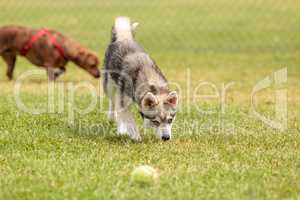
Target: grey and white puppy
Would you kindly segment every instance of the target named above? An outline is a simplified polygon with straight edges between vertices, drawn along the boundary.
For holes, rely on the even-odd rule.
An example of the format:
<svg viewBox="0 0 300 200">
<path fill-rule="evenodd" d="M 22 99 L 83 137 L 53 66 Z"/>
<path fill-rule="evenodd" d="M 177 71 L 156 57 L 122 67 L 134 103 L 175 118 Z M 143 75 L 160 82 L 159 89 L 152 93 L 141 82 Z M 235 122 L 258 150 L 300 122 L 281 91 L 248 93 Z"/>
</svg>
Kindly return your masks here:
<svg viewBox="0 0 300 200">
<path fill-rule="evenodd" d="M 117 123 L 118 134 L 128 134 L 134 140 L 140 140 L 141 138 L 130 109 L 132 103 L 136 103 L 144 123 L 145 127 L 150 127 L 155 128 L 158 138 L 168 141 L 171 137 L 171 128 L 175 118 L 178 99 L 176 91 L 170 91 L 166 79 L 150 56 L 138 45 L 134 38 L 134 31 L 138 23 L 131 23 L 130 19 L 126 17 L 117 17 L 112 30 L 111 42 L 106 51 L 104 65 L 104 91 L 110 99 L 109 111 L 108 116 L 110 120 L 115 120 Z"/>
</svg>

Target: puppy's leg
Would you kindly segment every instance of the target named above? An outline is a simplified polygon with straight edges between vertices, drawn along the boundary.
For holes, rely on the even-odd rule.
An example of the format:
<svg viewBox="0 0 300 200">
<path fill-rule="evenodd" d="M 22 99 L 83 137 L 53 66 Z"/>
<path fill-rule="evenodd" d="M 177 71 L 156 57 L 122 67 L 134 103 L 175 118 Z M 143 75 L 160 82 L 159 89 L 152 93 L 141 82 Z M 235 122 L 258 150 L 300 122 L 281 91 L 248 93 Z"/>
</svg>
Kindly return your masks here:
<svg viewBox="0 0 300 200">
<path fill-rule="evenodd" d="M 114 121 L 115 119 L 115 99 L 113 98 L 109 100 L 109 105 L 108 118 L 110 121 Z"/>
<path fill-rule="evenodd" d="M 105 86 L 105 90 L 107 95 L 109 98 L 109 109 L 107 115 L 108 119 L 111 121 L 117 120 L 116 119 L 115 114 L 116 116 L 115 109 L 115 96 L 116 90 L 115 86 L 113 82 L 113 80 L 109 79 L 106 84 Z"/>
<path fill-rule="evenodd" d="M 115 107 L 115 111 L 114 109 L 116 115 L 115 115 L 117 123 L 118 128 L 117 130 L 119 135 L 123 135 L 128 134 L 126 124 L 126 120 L 124 114 L 124 109 L 122 105 L 121 107 L 121 96 L 119 92 L 120 91 L 116 91 L 114 98 Z"/>
<path fill-rule="evenodd" d="M 13 52 L 4 52 L 2 55 L 3 58 L 7 65 L 7 70 L 6 74 L 10 81 L 13 77 L 13 73 L 16 61 L 16 54 Z"/>
<path fill-rule="evenodd" d="M 121 95 L 119 91 L 117 91 L 115 97 L 116 97 L 115 101 L 117 117 L 118 134 L 122 135 L 127 134 L 133 139 L 133 140 L 138 141 L 141 139 L 140 136 L 138 129 L 136 125 L 132 114 L 130 110 L 130 106 L 132 102 L 132 101 L 129 97 L 122 95 Z"/>
</svg>

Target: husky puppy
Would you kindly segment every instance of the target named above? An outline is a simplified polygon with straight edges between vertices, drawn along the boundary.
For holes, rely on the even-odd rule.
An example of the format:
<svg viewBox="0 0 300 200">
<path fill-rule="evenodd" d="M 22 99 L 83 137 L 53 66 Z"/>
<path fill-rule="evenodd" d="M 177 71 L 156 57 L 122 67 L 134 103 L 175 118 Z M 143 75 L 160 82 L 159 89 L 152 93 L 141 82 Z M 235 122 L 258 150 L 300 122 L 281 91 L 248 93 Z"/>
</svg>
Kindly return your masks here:
<svg viewBox="0 0 300 200">
<path fill-rule="evenodd" d="M 140 135 L 132 114 L 130 108 L 133 103 L 137 103 L 139 111 L 144 122 L 145 127 L 151 127 L 156 129 L 157 137 L 163 140 L 169 140 L 171 137 L 171 128 L 175 118 L 178 99 L 176 91 L 170 91 L 166 79 L 156 64 L 144 50 L 138 44 L 134 38 L 134 31 L 139 23 L 131 23 L 130 19 L 126 17 L 117 17 L 112 30 L 111 42 L 106 51 L 104 65 L 104 75 L 103 84 L 105 93 L 110 99 L 108 118 L 117 122 L 117 130 L 119 135 L 127 134 L 135 141 L 141 140 Z"/>
</svg>

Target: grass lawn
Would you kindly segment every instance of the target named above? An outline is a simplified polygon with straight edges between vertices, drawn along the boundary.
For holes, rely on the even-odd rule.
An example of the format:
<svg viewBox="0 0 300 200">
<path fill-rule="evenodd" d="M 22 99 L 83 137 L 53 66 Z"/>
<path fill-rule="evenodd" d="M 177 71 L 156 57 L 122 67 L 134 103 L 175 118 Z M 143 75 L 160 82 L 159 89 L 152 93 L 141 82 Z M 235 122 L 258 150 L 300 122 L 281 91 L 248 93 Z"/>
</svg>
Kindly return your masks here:
<svg viewBox="0 0 300 200">
<path fill-rule="evenodd" d="M 300 29 L 298 23 L 300 19 L 300 3 L 292 0 L 283 1 L 269 0 L 242 1 L 208 0 L 202 1 L 194 0 L 182 1 L 154 0 L 150 2 L 134 0 L 124 2 L 120 0 L 105 1 L 91 0 L 87 1 L 11 0 L 0 2 L 0 25 L 15 23 L 36 27 L 49 27 L 54 28 L 76 39 L 86 46 L 96 51 L 102 60 L 106 46 L 109 42 L 111 25 L 115 16 L 127 14 L 141 23 L 136 38 L 156 61 L 168 79 L 180 93 L 180 106 L 174 127 L 172 140 L 167 142 L 158 141 L 151 130 L 145 131 L 141 126 L 142 142 L 134 144 L 129 138 L 116 136 L 116 125 L 108 123 L 105 113 L 108 106 L 101 87 L 101 80 L 96 80 L 72 64 L 68 67 L 66 75 L 56 83 L 57 87 L 63 86 L 64 95 L 63 104 L 59 106 L 56 94 L 53 114 L 48 112 L 36 115 L 22 111 L 17 105 L 14 94 L 15 81 L 8 82 L 5 76 L 5 64 L 0 60 L 0 199 L 300 199 L 300 47 Z M 287 67 L 287 82 L 279 86 L 274 85 L 257 94 L 257 111 L 270 118 L 275 119 L 275 91 L 286 90 L 288 111 L 287 129 L 282 131 L 272 128 L 251 114 L 251 93 L 255 85 L 266 77 L 274 77 L 274 72 Z M 47 109 L 47 91 L 48 85 L 45 75 L 29 78 L 22 86 L 20 96 L 25 105 L 32 109 Z M 158 184 L 147 187 L 141 187 L 130 183 L 130 173 L 137 165 L 149 164 L 159 171 L 160 176 Z M 91 103 L 91 96 L 88 90 L 77 90 L 74 94 L 74 102 L 68 94 L 73 94 L 70 85 L 77 85 L 87 79 L 96 89 L 97 99 L 95 108 L 87 114 L 74 113 L 74 121 L 70 123 L 71 107 L 84 108 Z M 20 57 L 15 72 L 15 78 L 28 70 L 37 69 Z M 224 85 L 228 85 L 224 105 L 220 106 L 221 96 L 208 99 L 200 99 L 200 94 L 214 94 L 221 91 Z M 141 125 L 141 120 L 136 113 L 137 122 Z M 207 85 L 197 89 L 203 82 Z"/>
</svg>

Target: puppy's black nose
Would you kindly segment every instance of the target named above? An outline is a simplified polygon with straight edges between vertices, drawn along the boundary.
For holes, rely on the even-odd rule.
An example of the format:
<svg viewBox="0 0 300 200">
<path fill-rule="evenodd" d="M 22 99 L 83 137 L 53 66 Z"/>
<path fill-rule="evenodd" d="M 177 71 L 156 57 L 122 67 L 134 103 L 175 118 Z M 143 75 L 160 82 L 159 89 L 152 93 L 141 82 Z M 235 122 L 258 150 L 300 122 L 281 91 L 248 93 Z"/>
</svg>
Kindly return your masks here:
<svg viewBox="0 0 300 200">
<path fill-rule="evenodd" d="M 166 141 L 170 139 L 170 136 L 168 135 L 163 135 L 162 138 L 163 141 Z"/>
</svg>

